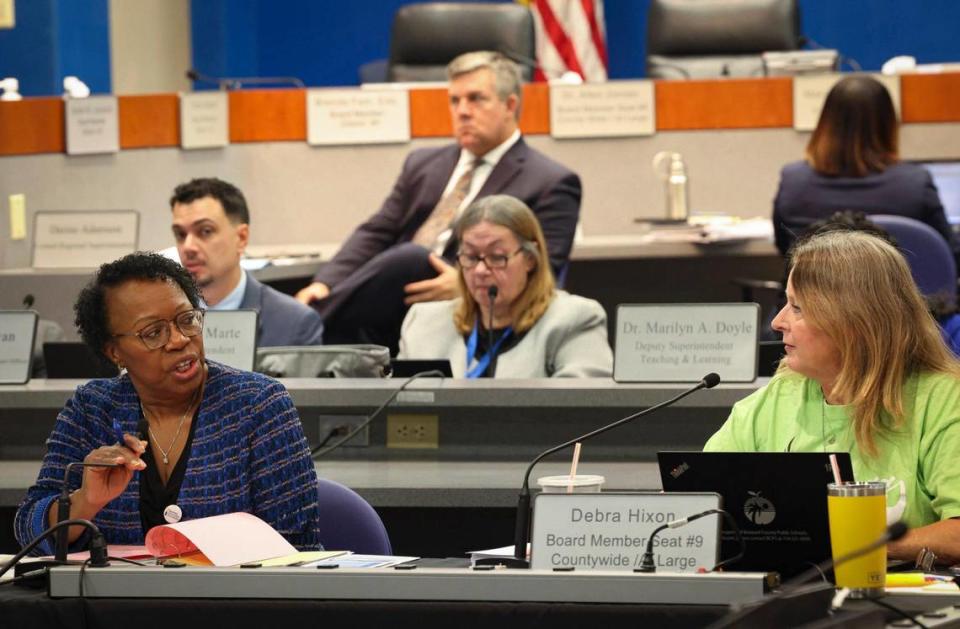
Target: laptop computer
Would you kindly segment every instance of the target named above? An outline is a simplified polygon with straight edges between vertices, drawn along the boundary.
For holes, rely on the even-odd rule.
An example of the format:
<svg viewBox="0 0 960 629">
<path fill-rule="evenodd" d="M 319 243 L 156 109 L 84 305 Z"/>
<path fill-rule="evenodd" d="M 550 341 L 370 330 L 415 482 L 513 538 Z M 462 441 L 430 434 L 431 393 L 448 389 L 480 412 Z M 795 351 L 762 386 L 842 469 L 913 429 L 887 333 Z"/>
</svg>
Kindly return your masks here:
<svg viewBox="0 0 960 629">
<path fill-rule="evenodd" d="M 729 565 L 728 570 L 778 572 L 786 579 L 831 556 L 827 503 L 827 486 L 833 479 L 828 453 L 783 453 L 681 452 L 657 452 L 663 489 L 668 492 L 689 491 L 694 492 L 715 491 L 722 496 L 723 507 L 736 521 L 746 546 L 743 558 Z M 721 560 L 733 556 L 740 550 L 735 535 L 724 528 L 721 546 Z M 849 453 L 836 453 L 842 478 L 852 481 L 853 475 Z"/>
<path fill-rule="evenodd" d="M 114 377 L 120 372 L 114 367 L 103 364 L 83 342 L 48 342 L 43 344 L 43 354 L 47 378 L 80 379 Z"/>
<path fill-rule="evenodd" d="M 391 362 L 391 369 L 392 377 L 401 378 L 410 377 L 418 373 L 434 370 L 439 370 L 445 377 L 453 377 L 452 368 L 449 360 L 445 359 L 393 359 Z"/>
<path fill-rule="evenodd" d="M 760 341 L 758 349 L 758 364 L 757 373 L 758 377 L 769 377 L 773 376 L 777 369 L 781 359 L 785 354 L 784 344 L 781 339 L 776 341 Z"/>
</svg>

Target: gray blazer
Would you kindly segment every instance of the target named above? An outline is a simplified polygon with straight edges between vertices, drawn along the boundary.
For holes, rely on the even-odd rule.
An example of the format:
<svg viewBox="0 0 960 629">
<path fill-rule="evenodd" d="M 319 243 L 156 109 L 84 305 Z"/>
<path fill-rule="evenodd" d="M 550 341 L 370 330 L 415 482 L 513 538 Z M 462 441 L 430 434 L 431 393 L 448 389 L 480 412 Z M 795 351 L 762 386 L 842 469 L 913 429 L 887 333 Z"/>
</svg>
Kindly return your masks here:
<svg viewBox="0 0 960 629">
<path fill-rule="evenodd" d="M 497 357 L 496 378 L 581 377 L 610 377 L 612 373 L 612 352 L 607 339 L 606 314 L 598 302 L 558 290 L 553 300 L 545 313 L 517 345 Z M 450 359 L 454 377 L 463 378 L 466 370 L 466 347 L 463 337 L 454 326 L 453 316 L 458 300 L 418 303 L 411 307 L 403 323 L 398 359 Z"/>
<path fill-rule="evenodd" d="M 293 298 L 259 282 L 251 274 L 247 272 L 247 282 L 240 309 L 256 309 L 259 313 L 257 339 L 257 347 L 318 345 L 322 343 L 323 322 L 319 314 L 311 308 L 297 301 Z"/>
</svg>

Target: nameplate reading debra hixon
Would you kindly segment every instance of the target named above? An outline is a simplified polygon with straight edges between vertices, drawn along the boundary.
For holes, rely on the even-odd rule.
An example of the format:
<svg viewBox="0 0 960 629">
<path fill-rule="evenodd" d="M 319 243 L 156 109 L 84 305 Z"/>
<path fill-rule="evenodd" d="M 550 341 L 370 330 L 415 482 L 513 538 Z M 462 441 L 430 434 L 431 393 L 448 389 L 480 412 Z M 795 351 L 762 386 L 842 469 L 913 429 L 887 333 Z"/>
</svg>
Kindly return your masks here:
<svg viewBox="0 0 960 629">
<path fill-rule="evenodd" d="M 311 89 L 306 92 L 307 103 L 308 143 L 312 145 L 336 145 L 390 143 L 406 142 L 410 140 L 409 96 L 407 90 L 341 89 Z"/>
<path fill-rule="evenodd" d="M 623 304 L 617 308 L 614 379 L 619 382 L 697 382 L 708 372 L 717 372 L 724 382 L 748 382 L 756 379 L 758 346 L 759 306 L 754 303 L 731 303 L 725 304 Z"/>
<path fill-rule="evenodd" d="M 606 492 L 595 494 L 540 493 L 535 499 L 531 543 L 531 567 L 535 569 L 573 568 L 577 570 L 602 570 L 631 571 L 640 566 L 651 534 L 660 526 L 707 510 L 720 508 L 720 495 L 712 493 L 623 493 Z M 709 515 L 677 528 L 667 528 L 659 532 L 653 542 L 653 559 L 658 571 L 677 572 L 694 572 L 700 569 L 710 570 L 716 565 L 720 525 L 717 515 Z"/>
</svg>

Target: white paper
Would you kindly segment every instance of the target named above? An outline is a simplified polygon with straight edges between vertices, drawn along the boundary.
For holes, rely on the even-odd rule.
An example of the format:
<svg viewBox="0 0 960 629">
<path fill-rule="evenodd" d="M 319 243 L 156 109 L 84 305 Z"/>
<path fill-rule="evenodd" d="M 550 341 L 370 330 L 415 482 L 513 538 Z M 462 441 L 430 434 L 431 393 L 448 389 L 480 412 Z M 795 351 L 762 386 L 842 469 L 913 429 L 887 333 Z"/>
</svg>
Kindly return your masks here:
<svg viewBox="0 0 960 629">
<path fill-rule="evenodd" d="M 155 557 L 189 553 L 199 549 L 215 566 L 230 566 L 293 554 L 298 551 L 269 525 L 254 515 L 240 512 L 191 520 L 155 527 L 149 531 L 146 537 L 146 546 Z"/>
</svg>

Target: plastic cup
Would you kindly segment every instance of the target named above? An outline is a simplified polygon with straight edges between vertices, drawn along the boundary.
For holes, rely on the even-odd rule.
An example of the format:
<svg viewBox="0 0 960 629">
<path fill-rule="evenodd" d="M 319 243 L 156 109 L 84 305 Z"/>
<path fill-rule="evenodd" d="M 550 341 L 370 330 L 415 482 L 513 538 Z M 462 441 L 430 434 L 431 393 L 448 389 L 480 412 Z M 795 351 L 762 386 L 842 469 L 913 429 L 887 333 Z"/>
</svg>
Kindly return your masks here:
<svg viewBox="0 0 960 629">
<path fill-rule="evenodd" d="M 540 477 L 537 481 L 544 493 L 598 493 L 601 491 L 601 487 L 605 481 L 605 477 L 600 475 L 576 475 L 572 478 L 568 475 L 554 476 Z M 572 487 L 572 492 L 567 489 Z"/>
<path fill-rule="evenodd" d="M 882 482 L 855 482 L 857 483 L 828 484 L 828 506 L 832 556 L 835 561 L 881 537 L 886 529 L 886 484 Z M 886 546 L 882 546 L 864 555 L 841 563 L 834 568 L 836 587 L 850 588 L 852 598 L 874 598 L 883 596 L 886 577 Z"/>
</svg>

